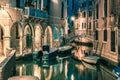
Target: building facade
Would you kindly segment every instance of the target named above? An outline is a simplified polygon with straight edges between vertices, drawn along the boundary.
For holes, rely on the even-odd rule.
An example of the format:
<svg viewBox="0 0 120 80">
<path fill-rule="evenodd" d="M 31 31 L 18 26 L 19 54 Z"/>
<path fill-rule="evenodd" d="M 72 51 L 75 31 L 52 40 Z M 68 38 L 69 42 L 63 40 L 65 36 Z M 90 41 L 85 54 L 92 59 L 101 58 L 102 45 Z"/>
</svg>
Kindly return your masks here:
<svg viewBox="0 0 120 80">
<path fill-rule="evenodd" d="M 118 34 L 119 30 L 119 16 L 120 18 L 119 14 L 120 15 L 119 11 L 120 7 L 119 9 L 120 6 L 119 5 L 120 1 L 118 0 L 95 0 L 94 3 L 94 15 L 95 13 L 93 22 L 94 26 L 93 24 L 94 30 L 94 48 L 95 54 L 98 54 L 99 55 L 106 60 L 111 63 L 112 62 L 116 64 L 117 63 L 119 63 L 119 52 L 120 54 L 118 46 L 119 42 L 119 35 L 118 37 L 119 33 Z"/>
<path fill-rule="evenodd" d="M 49 45 L 51 49 L 52 48 L 60 46 L 63 43 L 62 38 L 64 35 L 65 28 L 66 22 L 65 22 L 67 14 L 67 0 L 35 0 L 37 1 L 31 0 L 3 0 L 5 1 L 0 1 L 0 55 L 5 56 L 9 55 L 9 49 L 15 49 L 17 53 L 17 55 L 23 55 L 26 53 L 30 53 L 35 51 L 40 50 L 43 45 Z"/>
</svg>

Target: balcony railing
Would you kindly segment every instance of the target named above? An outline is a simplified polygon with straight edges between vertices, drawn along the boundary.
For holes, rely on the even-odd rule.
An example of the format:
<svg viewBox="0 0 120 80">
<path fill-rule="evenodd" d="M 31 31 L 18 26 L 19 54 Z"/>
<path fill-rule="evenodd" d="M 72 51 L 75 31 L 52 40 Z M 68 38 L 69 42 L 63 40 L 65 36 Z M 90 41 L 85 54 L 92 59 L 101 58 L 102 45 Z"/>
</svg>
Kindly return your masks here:
<svg viewBox="0 0 120 80">
<path fill-rule="evenodd" d="M 36 9 L 35 8 L 25 7 L 25 11 L 24 15 L 27 17 L 33 17 L 44 18 L 42 19 L 48 18 L 48 16 L 47 12 Z"/>
</svg>

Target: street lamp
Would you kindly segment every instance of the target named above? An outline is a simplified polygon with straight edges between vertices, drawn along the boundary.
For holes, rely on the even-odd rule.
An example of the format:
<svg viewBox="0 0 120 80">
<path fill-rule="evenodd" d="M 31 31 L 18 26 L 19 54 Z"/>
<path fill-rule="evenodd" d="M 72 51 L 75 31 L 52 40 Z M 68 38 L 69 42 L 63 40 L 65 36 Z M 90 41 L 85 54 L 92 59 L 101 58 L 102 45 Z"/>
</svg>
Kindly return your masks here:
<svg viewBox="0 0 120 80">
<path fill-rule="evenodd" d="M 75 16 L 72 16 L 71 19 L 73 22 L 75 20 Z"/>
</svg>

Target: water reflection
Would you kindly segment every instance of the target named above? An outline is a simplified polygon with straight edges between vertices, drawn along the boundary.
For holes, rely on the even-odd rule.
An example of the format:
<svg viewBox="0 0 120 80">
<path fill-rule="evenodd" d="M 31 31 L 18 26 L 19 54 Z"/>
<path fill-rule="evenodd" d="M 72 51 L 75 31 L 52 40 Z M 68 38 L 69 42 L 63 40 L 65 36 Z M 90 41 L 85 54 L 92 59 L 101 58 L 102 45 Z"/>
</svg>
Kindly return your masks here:
<svg viewBox="0 0 120 80">
<path fill-rule="evenodd" d="M 34 63 L 36 62 L 32 61 L 26 62 L 25 61 L 20 64 L 17 64 L 16 67 L 16 75 L 22 76 L 23 75 L 32 75 L 36 76 L 41 80 L 116 80 L 113 74 L 111 73 L 113 72 L 104 66 L 100 64 L 99 66 L 95 66 L 94 64 L 94 66 L 86 63 L 87 64 L 80 62 L 79 62 L 71 58 L 67 58 L 69 59 L 62 59 L 58 62 L 54 61 L 53 60 L 51 64 L 49 64 L 49 67 L 43 67 L 41 63 L 41 62 Z"/>
<path fill-rule="evenodd" d="M 83 46 L 77 46 L 79 45 L 75 46 L 75 49 L 74 47 L 72 54 L 73 52 L 74 57 L 78 59 L 78 60 L 82 60 L 83 57 L 87 55 L 91 54 L 92 50 L 92 47 L 86 46 L 81 45 Z"/>
</svg>

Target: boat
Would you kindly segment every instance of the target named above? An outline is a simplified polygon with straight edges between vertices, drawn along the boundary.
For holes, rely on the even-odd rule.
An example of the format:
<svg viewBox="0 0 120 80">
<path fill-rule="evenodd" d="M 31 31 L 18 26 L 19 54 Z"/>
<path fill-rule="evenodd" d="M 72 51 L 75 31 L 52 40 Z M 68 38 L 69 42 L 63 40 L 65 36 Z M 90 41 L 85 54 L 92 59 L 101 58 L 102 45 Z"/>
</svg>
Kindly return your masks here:
<svg viewBox="0 0 120 80">
<path fill-rule="evenodd" d="M 57 48 L 53 48 L 55 49 L 51 49 L 48 53 L 48 51 L 43 51 L 42 61 L 47 61 L 56 59 L 57 55 L 57 51 L 58 53 Z"/>
<path fill-rule="evenodd" d="M 39 61 L 42 59 L 43 54 L 42 50 L 37 51 L 33 52 L 33 59 Z"/>
<path fill-rule="evenodd" d="M 90 55 L 88 56 L 86 56 L 82 58 L 82 61 L 84 61 L 88 63 L 94 64 L 98 64 L 97 63 L 100 58 L 101 57 Z"/>
<path fill-rule="evenodd" d="M 72 50 L 72 46 L 71 46 L 65 45 L 67 46 L 62 46 L 58 48 L 58 56 L 60 57 L 64 57 L 70 55 Z"/>
<path fill-rule="evenodd" d="M 82 64 L 87 68 L 93 70 L 97 70 L 97 69 L 96 65 L 94 65 L 87 63 L 83 61 L 82 60 Z"/>
<path fill-rule="evenodd" d="M 112 73 L 116 76 L 118 80 L 120 79 L 120 67 L 115 67 L 112 72 L 114 72 Z"/>
</svg>

